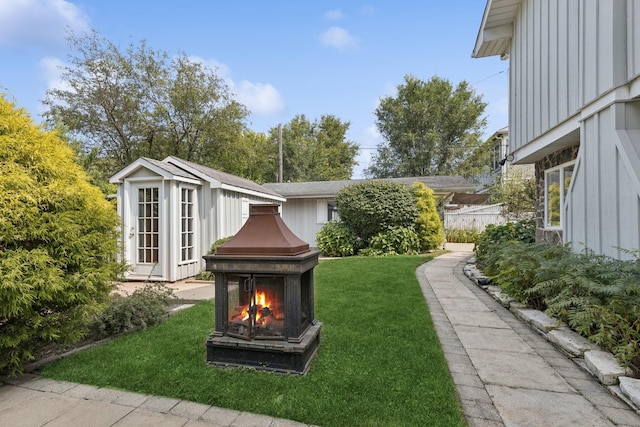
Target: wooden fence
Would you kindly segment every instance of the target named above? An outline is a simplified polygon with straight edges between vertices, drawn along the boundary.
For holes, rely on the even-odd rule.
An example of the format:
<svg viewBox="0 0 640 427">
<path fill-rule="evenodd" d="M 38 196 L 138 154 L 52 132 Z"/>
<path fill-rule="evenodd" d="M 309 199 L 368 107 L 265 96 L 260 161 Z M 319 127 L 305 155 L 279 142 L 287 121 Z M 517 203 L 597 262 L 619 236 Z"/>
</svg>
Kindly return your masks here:
<svg viewBox="0 0 640 427">
<path fill-rule="evenodd" d="M 488 224 L 502 225 L 508 221 L 501 215 L 501 204 L 496 204 L 492 205 L 471 206 L 449 211 L 445 211 L 444 216 L 444 230 L 457 229 L 477 230 L 482 233 Z"/>
</svg>

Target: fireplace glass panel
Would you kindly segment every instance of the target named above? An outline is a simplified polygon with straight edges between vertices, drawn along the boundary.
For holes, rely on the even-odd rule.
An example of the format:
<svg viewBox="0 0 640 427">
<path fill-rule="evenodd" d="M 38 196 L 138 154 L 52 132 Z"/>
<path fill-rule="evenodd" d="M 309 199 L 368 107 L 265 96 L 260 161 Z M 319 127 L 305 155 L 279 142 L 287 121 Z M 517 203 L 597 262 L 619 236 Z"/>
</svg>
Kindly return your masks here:
<svg viewBox="0 0 640 427">
<path fill-rule="evenodd" d="M 285 339 L 285 313 L 284 276 L 242 275 L 228 275 L 228 308 L 227 335 L 245 339 Z"/>
</svg>

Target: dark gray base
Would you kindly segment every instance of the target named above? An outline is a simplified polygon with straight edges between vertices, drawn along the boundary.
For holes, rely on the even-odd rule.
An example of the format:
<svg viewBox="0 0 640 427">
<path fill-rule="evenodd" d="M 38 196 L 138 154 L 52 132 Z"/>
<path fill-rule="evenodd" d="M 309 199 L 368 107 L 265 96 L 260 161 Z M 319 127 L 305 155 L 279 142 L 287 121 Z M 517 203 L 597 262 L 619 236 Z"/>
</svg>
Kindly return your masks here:
<svg viewBox="0 0 640 427">
<path fill-rule="evenodd" d="M 300 343 L 291 343 L 286 341 L 268 340 L 256 340 L 246 341 L 241 339 L 225 336 L 210 336 L 206 341 L 207 353 L 207 363 L 219 366 L 251 367 L 262 370 L 266 370 L 284 373 L 306 374 L 320 342 L 320 330 L 322 326 L 321 322 L 315 321 L 304 334 Z"/>
</svg>

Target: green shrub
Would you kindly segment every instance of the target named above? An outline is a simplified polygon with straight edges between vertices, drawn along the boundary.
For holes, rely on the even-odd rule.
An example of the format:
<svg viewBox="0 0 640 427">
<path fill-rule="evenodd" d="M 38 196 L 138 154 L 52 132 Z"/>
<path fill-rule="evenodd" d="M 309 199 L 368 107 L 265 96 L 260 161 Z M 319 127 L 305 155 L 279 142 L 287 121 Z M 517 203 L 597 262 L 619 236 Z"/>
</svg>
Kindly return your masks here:
<svg viewBox="0 0 640 427">
<path fill-rule="evenodd" d="M 412 187 L 413 192 L 416 200 L 416 205 L 418 213 L 415 223 L 415 227 L 420 241 L 420 249 L 423 251 L 433 250 L 441 246 L 443 242 L 443 225 L 437 210 L 433 190 L 428 187 L 423 183 L 419 182 L 415 182 Z"/>
<path fill-rule="evenodd" d="M 232 239 L 235 236 L 231 236 L 225 237 L 217 240 L 213 243 L 208 253 L 209 254 L 215 254 L 218 248 L 218 247 Z"/>
<path fill-rule="evenodd" d="M 116 262 L 118 217 L 115 210 L 98 188 L 90 184 L 87 175 L 77 164 L 73 151 L 55 132 L 45 132 L 33 123 L 23 110 L 18 110 L 0 95 L 0 373 L 18 374 L 23 368 L 26 361 L 33 359 L 35 349 L 51 345 L 77 342 L 86 332 L 89 321 L 100 305 L 106 301 L 113 287 L 112 283 L 122 271 L 122 265 Z"/>
<path fill-rule="evenodd" d="M 510 241 L 516 241 L 526 243 L 535 243 L 535 232 L 536 228 L 534 220 L 524 220 L 517 222 L 511 222 L 504 225 L 488 225 L 482 234 L 479 241 L 476 245 L 475 250 L 475 254 L 479 265 L 491 264 L 490 259 L 503 244 Z"/>
<path fill-rule="evenodd" d="M 562 261 L 562 271 L 547 275 L 547 279 L 538 283 L 533 290 L 543 295 L 548 306 L 547 313 L 569 324 L 571 328 L 595 343 L 611 351 L 622 364 L 634 366 L 637 371 L 640 367 L 640 265 L 637 259 L 630 261 L 622 261 L 603 255 L 599 255 L 587 250 L 581 254 L 567 253 Z"/>
<path fill-rule="evenodd" d="M 373 236 L 390 228 L 396 226 L 406 227 L 414 225 L 418 212 L 415 198 L 409 186 L 389 181 L 369 181 L 350 185 L 340 190 L 336 196 L 336 205 L 341 220 L 352 233 L 366 242 Z"/>
<path fill-rule="evenodd" d="M 544 295 L 537 291 L 536 284 L 560 273 L 563 267 L 561 261 L 571 251 L 568 247 L 549 244 L 524 243 L 515 240 L 511 240 L 504 243 L 496 249 L 490 258 L 492 262 L 485 267 L 484 272 L 491 278 L 492 282 L 500 286 L 503 291 L 518 301 L 540 310 L 544 310 L 548 307 Z"/>
<path fill-rule="evenodd" d="M 480 240 L 482 233 L 477 230 L 473 229 L 457 229 L 454 228 L 446 230 L 446 241 L 453 243 L 473 243 L 477 244 Z"/>
<path fill-rule="evenodd" d="M 326 256 L 337 257 L 352 256 L 355 252 L 356 238 L 347 227 L 345 224 L 335 221 L 327 222 L 316 235 L 316 243 L 319 250 Z"/>
<path fill-rule="evenodd" d="M 101 338 L 138 330 L 157 324 L 167 318 L 167 310 L 169 302 L 173 294 L 171 289 L 160 283 L 153 284 L 149 283 L 142 288 L 135 290 L 131 295 L 125 296 L 113 294 L 107 308 L 98 315 L 91 325 L 91 332 L 94 337 Z"/>
<path fill-rule="evenodd" d="M 389 229 L 379 233 L 371 238 L 370 243 L 368 247 L 360 251 L 359 255 L 372 256 L 409 254 L 418 254 L 421 247 L 420 240 L 415 230 L 411 227 L 392 227 Z"/>
</svg>

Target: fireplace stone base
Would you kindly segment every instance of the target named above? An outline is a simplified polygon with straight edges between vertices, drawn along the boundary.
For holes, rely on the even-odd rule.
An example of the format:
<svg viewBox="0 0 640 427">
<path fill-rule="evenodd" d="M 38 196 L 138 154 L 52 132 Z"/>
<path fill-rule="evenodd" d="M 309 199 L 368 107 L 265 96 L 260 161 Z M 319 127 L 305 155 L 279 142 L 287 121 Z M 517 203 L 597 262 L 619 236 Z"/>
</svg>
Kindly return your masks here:
<svg viewBox="0 0 640 427">
<path fill-rule="evenodd" d="M 212 365 L 223 366 L 246 367 L 283 373 L 306 374 L 319 345 L 322 322 L 315 321 L 302 336 L 302 341 L 293 343 L 285 341 L 256 339 L 249 341 L 232 337 L 211 335 L 206 341 L 207 353 L 207 362 Z"/>
</svg>

